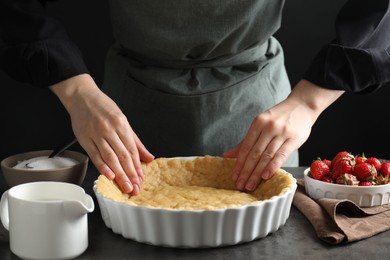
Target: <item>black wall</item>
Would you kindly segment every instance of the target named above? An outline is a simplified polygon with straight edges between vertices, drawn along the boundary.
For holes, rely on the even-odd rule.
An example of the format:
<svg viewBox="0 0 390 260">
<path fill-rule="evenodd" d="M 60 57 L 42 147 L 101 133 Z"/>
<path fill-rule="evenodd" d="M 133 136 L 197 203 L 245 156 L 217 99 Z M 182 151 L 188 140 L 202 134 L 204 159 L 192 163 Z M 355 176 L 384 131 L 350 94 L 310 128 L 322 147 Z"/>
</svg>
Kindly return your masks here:
<svg viewBox="0 0 390 260">
<path fill-rule="evenodd" d="M 315 157 L 330 158 L 339 150 L 348 150 L 355 154 L 362 153 L 383 158 L 390 158 L 390 152 L 387 148 L 388 143 L 387 116 L 389 109 L 387 100 L 390 95 L 390 86 L 388 85 L 374 93 L 366 95 L 360 95 L 348 93 L 343 96 L 324 112 L 317 121 L 308 140 L 301 148 L 301 165 L 308 165 Z M 16 82 L 0 71 L 0 159 L 16 153 L 40 149 L 51 149 L 72 135 L 69 117 L 59 101 L 49 90 L 36 88 Z M 339 9 L 345 1 L 333 0 L 328 1 L 316 0 L 287 0 L 285 5 L 282 27 L 276 35 L 284 47 L 288 74 L 293 85 L 299 80 L 314 55 L 322 45 L 332 39 L 334 32 L 334 19 Z M 105 54 L 113 40 L 111 32 L 107 2 L 87 0 L 82 1 L 69 0 L 48 4 L 48 11 L 63 21 L 67 28 L 70 36 L 79 46 L 94 78 L 100 84 L 103 78 L 103 69 Z M 82 150 L 77 144 L 73 149 Z"/>
</svg>

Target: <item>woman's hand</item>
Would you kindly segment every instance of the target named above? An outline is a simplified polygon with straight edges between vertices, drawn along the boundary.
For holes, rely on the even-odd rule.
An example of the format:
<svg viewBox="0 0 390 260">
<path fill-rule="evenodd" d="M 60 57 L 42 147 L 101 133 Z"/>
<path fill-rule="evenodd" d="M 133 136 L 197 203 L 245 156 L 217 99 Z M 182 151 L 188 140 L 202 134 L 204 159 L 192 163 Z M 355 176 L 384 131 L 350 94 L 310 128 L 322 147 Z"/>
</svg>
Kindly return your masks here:
<svg viewBox="0 0 390 260">
<path fill-rule="evenodd" d="M 320 114 L 325 109 L 345 92 L 343 91 L 324 89 L 305 80 L 301 80 L 293 90 L 287 99 L 271 108 L 263 113 L 259 114 L 253 121 L 243 141 L 238 145 L 224 154 L 225 157 L 233 157 L 238 159 L 233 170 L 232 177 L 238 190 L 252 191 L 256 189 L 262 179 L 269 179 L 285 163 L 289 156 L 303 144 L 308 138 L 311 132 L 311 128 Z"/>
<path fill-rule="evenodd" d="M 154 157 L 145 147 L 131 128 L 126 118 L 114 101 L 104 94 L 89 75 L 83 74 L 71 78 L 56 84 L 50 87 L 52 91 L 56 94 L 70 115 L 74 133 L 79 143 L 85 150 L 98 171 L 109 179 L 115 179 L 123 192 L 134 195 L 138 194 L 144 178 L 141 166 L 141 160 L 147 162 L 153 161 Z"/>
</svg>

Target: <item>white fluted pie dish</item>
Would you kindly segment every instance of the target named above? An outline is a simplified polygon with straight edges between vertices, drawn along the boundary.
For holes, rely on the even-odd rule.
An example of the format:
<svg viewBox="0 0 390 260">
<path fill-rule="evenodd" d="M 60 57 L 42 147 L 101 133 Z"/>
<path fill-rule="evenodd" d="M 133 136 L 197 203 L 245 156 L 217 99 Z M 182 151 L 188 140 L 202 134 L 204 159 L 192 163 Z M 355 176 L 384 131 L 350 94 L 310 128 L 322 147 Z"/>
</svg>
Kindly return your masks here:
<svg viewBox="0 0 390 260">
<path fill-rule="evenodd" d="M 244 205 L 229 205 L 224 208 L 219 204 L 215 208 L 209 207 L 205 209 L 188 209 L 188 204 L 180 202 L 182 205 L 186 204 L 186 209 L 182 209 L 171 201 L 168 194 L 161 197 L 163 202 L 166 197 L 169 205 L 160 207 L 153 205 L 135 205 L 133 201 L 128 201 L 127 195 L 119 193 L 117 198 L 99 186 L 103 184 L 101 179 L 96 180 L 93 189 L 95 193 L 105 225 L 115 233 L 120 234 L 125 238 L 152 245 L 171 247 L 185 247 L 189 248 L 206 247 L 215 247 L 233 245 L 256 240 L 276 231 L 285 224 L 289 216 L 293 197 L 297 187 L 295 178 L 288 172 L 280 170 L 270 180 L 261 184 L 257 194 L 266 193 L 269 198 L 254 201 Z M 201 192 L 206 194 L 210 191 L 210 187 L 201 187 Z M 194 157 L 176 159 L 185 161 L 194 160 Z M 282 181 L 286 183 L 283 187 L 277 183 Z M 145 175 L 145 186 L 148 176 L 146 170 Z M 196 164 L 190 171 L 196 171 Z M 159 188 L 163 189 L 164 184 L 159 184 Z M 192 193 L 192 186 L 190 189 L 188 194 Z M 224 183 L 220 179 L 217 183 Z M 274 196 L 272 192 L 278 192 Z M 160 197 L 157 195 L 150 198 Z M 180 168 L 184 166 L 179 163 Z M 136 199 L 141 200 L 141 197 Z"/>
</svg>

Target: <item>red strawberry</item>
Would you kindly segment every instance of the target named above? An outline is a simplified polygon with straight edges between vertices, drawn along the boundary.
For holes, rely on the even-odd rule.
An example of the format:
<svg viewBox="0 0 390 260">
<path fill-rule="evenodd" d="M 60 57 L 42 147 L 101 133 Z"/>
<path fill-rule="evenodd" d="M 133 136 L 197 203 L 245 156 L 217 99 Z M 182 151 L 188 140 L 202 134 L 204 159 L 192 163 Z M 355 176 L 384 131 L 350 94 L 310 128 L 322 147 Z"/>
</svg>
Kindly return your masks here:
<svg viewBox="0 0 390 260">
<path fill-rule="evenodd" d="M 389 176 L 390 178 L 390 162 L 388 161 L 384 161 L 386 162 L 383 162 L 379 171 L 380 174 L 384 177 Z"/>
<path fill-rule="evenodd" d="M 328 175 L 330 170 L 328 165 L 320 159 L 316 159 L 318 160 L 313 161 L 310 167 L 310 172 L 311 176 L 315 179 L 320 180 L 324 177 Z"/>
<path fill-rule="evenodd" d="M 337 178 L 336 183 L 338 184 L 347 185 L 356 186 L 360 183 L 359 182 L 356 178 L 357 177 L 349 173 L 344 173 Z"/>
<path fill-rule="evenodd" d="M 376 169 L 377 170 L 379 170 L 381 167 L 381 161 L 377 158 L 373 157 L 369 157 L 365 162 L 373 165 Z"/>
<path fill-rule="evenodd" d="M 356 165 L 362 163 L 363 163 L 367 160 L 366 156 L 365 158 L 363 154 L 362 156 L 356 156 L 355 160 L 356 164 Z"/>
<path fill-rule="evenodd" d="M 355 160 L 348 157 L 344 157 L 340 159 L 336 160 L 332 168 L 330 175 L 333 180 L 335 180 L 341 175 L 347 173 L 351 173 L 355 164 Z"/>
<path fill-rule="evenodd" d="M 353 172 L 353 173 L 359 181 L 367 181 L 375 179 L 377 174 L 376 168 L 371 164 L 364 162 L 366 163 L 362 163 L 355 165 Z"/>
<path fill-rule="evenodd" d="M 323 159 L 322 161 L 329 166 L 330 169 L 331 166 L 331 161 L 327 159 Z"/>
<path fill-rule="evenodd" d="M 360 181 L 359 184 L 359 186 L 371 186 L 375 185 L 373 182 L 369 181 Z"/>
<path fill-rule="evenodd" d="M 351 159 L 355 157 L 350 153 L 346 151 L 340 151 L 342 152 L 338 152 L 331 161 L 331 172 L 336 161 L 338 161 L 340 159 L 345 158 L 349 158 Z"/>
<path fill-rule="evenodd" d="M 334 183 L 332 178 L 330 176 L 326 176 L 322 178 L 321 181 L 330 183 Z"/>
</svg>

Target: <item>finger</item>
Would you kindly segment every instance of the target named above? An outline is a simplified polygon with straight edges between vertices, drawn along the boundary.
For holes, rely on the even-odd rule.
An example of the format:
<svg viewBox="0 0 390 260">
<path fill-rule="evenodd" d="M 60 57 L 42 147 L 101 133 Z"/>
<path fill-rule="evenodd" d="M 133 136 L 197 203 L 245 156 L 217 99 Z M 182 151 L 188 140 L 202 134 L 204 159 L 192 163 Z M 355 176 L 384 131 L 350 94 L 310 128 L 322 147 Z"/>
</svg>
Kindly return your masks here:
<svg viewBox="0 0 390 260">
<path fill-rule="evenodd" d="M 266 133 L 261 133 L 257 141 L 252 147 L 252 148 L 247 155 L 238 177 L 236 181 L 236 185 L 237 189 L 242 190 L 244 190 L 248 180 L 252 174 L 254 170 L 259 163 L 266 148 L 272 137 Z"/>
<path fill-rule="evenodd" d="M 142 170 L 140 158 L 137 146 L 135 141 L 134 136 L 132 131 L 126 131 L 126 134 L 118 133 L 119 139 L 115 138 L 111 141 L 116 145 L 114 149 L 118 156 L 120 162 L 123 168 L 130 179 L 132 183 L 137 182 L 139 184 L 143 182 L 144 176 Z M 136 182 L 134 172 L 138 179 Z"/>
<path fill-rule="evenodd" d="M 134 131 L 133 134 L 136 144 L 137 147 L 139 152 L 141 161 L 148 162 L 152 161 L 155 158 L 153 154 L 149 152 L 138 137 L 135 133 Z"/>
<path fill-rule="evenodd" d="M 132 132 L 132 133 L 139 156 L 139 158 L 138 160 L 134 162 L 135 167 L 137 171 L 138 175 L 140 179 L 140 183 L 142 184 L 145 178 L 143 173 L 141 161 L 147 162 L 151 162 L 154 158 L 154 155 L 149 152 L 143 144 L 135 133 L 136 132 Z"/>
<path fill-rule="evenodd" d="M 124 172 L 132 184 L 134 188 L 131 194 L 135 195 L 139 193 L 141 184 L 143 182 L 144 178 L 137 148 L 134 140 L 129 140 L 127 139 L 125 144 L 119 137 L 120 136 L 115 136 L 109 141 L 111 146 L 117 158 L 120 165 L 114 164 L 119 173 L 119 174 L 123 173 L 119 170 L 123 169 Z"/>
<path fill-rule="evenodd" d="M 82 141 L 79 141 L 80 145 L 82 145 L 87 153 L 92 162 L 95 166 L 99 173 L 106 176 L 109 180 L 113 180 L 115 178 L 115 174 L 107 165 L 102 159 L 100 155 L 100 153 L 93 141 L 91 140 L 90 142 L 86 143 Z"/>
<path fill-rule="evenodd" d="M 88 154 L 92 162 L 100 173 L 104 175 L 109 179 L 111 180 L 115 179 L 115 180 L 118 184 L 123 192 L 128 193 L 133 192 L 134 188 L 132 184 L 122 170 L 122 173 L 118 173 L 118 171 L 112 169 L 106 162 L 102 157 L 102 153 L 99 149 L 97 145 L 91 140 L 88 144 L 84 144 L 83 146 Z M 79 143 L 82 144 L 82 142 Z"/>
<path fill-rule="evenodd" d="M 232 175 L 233 181 L 236 182 L 240 175 L 247 159 L 249 152 L 250 152 L 257 141 L 259 136 L 260 136 L 261 131 L 261 127 L 257 126 L 257 128 L 255 123 L 252 123 L 252 124 L 246 136 L 242 142 L 241 142 L 237 159 Z"/>
<path fill-rule="evenodd" d="M 137 149 L 138 149 L 140 157 L 141 160 L 137 162 L 139 162 L 136 167 L 139 167 L 140 170 L 138 172 L 140 179 L 141 183 L 143 183 L 145 179 L 144 173 L 142 169 L 142 166 L 141 161 L 146 162 L 146 163 L 149 162 L 153 161 L 154 157 L 145 147 L 140 140 L 136 134 L 134 133 Z"/>
<path fill-rule="evenodd" d="M 243 181 L 246 181 L 245 186 L 245 190 L 249 191 L 253 191 L 258 186 L 260 182 L 263 178 L 264 172 L 265 167 L 272 161 L 274 157 L 284 144 L 285 140 L 284 138 L 274 137 L 271 141 L 261 155 L 260 159 L 248 178 Z"/>
<path fill-rule="evenodd" d="M 239 143 L 238 145 L 233 148 L 228 150 L 224 152 L 223 156 L 226 158 L 237 158 L 239 153 L 240 145 Z"/>
<path fill-rule="evenodd" d="M 296 148 L 295 143 L 293 139 L 287 139 L 283 144 L 278 150 L 273 157 L 264 168 L 262 175 L 262 179 L 267 179 L 271 178 L 276 171 L 283 166 L 283 165 L 288 159 Z"/>
<path fill-rule="evenodd" d="M 130 192 L 137 193 L 139 190 L 139 179 L 131 161 L 130 165 L 126 165 L 128 173 L 126 174 L 125 170 L 120 162 L 117 153 L 122 154 L 127 153 L 127 151 L 122 144 L 123 149 L 119 148 L 118 149 L 118 145 L 114 144 L 115 142 L 111 140 L 112 147 L 106 140 L 100 140 L 98 144 L 96 141 L 96 145 L 100 153 L 102 159 L 115 174 L 115 179 L 121 189 L 125 193 L 132 193 Z"/>
</svg>

